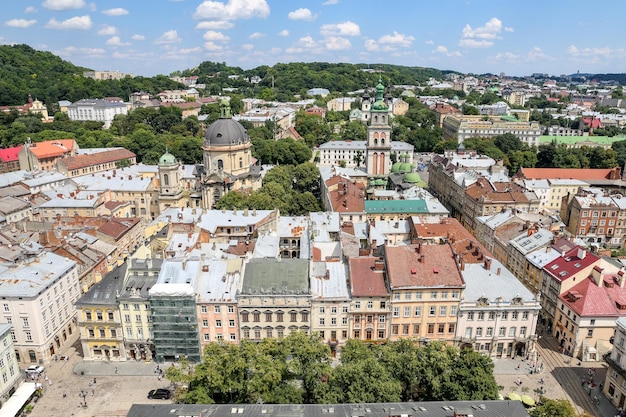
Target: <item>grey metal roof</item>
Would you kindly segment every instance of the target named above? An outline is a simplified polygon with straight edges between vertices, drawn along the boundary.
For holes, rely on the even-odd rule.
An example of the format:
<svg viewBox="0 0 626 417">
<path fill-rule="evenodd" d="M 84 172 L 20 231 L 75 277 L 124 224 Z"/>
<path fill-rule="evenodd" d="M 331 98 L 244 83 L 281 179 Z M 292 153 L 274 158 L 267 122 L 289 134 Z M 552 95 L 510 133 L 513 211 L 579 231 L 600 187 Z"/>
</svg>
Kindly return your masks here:
<svg viewBox="0 0 626 417">
<path fill-rule="evenodd" d="M 240 294 L 245 295 L 281 294 L 298 295 L 307 295 L 310 293 L 309 284 L 309 261 L 306 259 L 282 259 L 251 259 L 247 264 L 245 268 L 243 283 Z"/>
<path fill-rule="evenodd" d="M 213 404 L 209 405 L 169 404 L 133 404 L 126 417 L 162 417 L 185 416 L 220 417 L 257 417 L 263 415 L 269 417 L 384 417 L 405 415 L 415 417 L 452 417 L 455 411 L 476 417 L 528 417 L 529 415 L 521 401 L 496 401 L 447 401 L 425 402 L 395 403 L 373 403 L 329 405 L 315 404 L 298 405 L 276 404 L 225 404 L 221 405 Z"/>
<path fill-rule="evenodd" d="M 88 292 L 81 296 L 75 304 L 79 306 L 86 305 L 106 305 L 117 306 L 117 302 L 116 295 L 122 287 L 127 267 L 127 263 L 125 263 L 120 266 L 107 273 L 102 280 L 91 287 Z"/>
</svg>

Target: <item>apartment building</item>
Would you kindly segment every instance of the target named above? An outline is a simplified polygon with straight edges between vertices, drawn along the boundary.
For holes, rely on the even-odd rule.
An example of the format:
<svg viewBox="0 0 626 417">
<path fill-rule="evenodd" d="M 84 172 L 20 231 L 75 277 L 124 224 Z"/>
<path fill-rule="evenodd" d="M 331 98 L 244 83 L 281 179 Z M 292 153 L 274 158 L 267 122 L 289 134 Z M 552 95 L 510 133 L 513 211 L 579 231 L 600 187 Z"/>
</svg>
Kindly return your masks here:
<svg viewBox="0 0 626 417">
<path fill-rule="evenodd" d="M 391 304 L 392 312 L 390 341 L 406 337 L 413 337 L 422 340 L 442 340 L 453 344 L 456 332 L 458 306 L 465 286 L 450 245 L 430 245 L 418 243 L 404 246 L 384 246 L 388 284 L 391 291 Z"/>
<path fill-rule="evenodd" d="M 0 358 L 3 358 L 0 362 L 0 374 L 2 377 L 0 380 L 0 399 L 3 405 L 16 390 L 22 378 L 22 376 L 17 359 L 16 354 L 11 335 L 12 324 L 2 323 L 4 324 L 0 324 Z"/>
<path fill-rule="evenodd" d="M 351 293 L 352 298 L 349 310 L 349 337 L 368 342 L 376 342 L 380 343 L 386 341 L 390 337 L 391 314 L 390 292 L 387 287 L 385 279 L 385 264 L 384 260 L 374 256 L 350 257 L 349 262 Z"/>
<path fill-rule="evenodd" d="M 523 142 L 530 146 L 539 146 L 539 141 L 541 133 L 541 129 L 538 122 L 519 121 L 515 117 L 509 116 L 481 116 L 453 115 L 449 114 L 444 119 L 442 128 L 445 138 L 452 139 L 458 139 L 458 143 L 463 143 L 464 140 L 471 137 L 492 138 L 507 133 L 515 135 Z"/>
<path fill-rule="evenodd" d="M 605 359 L 608 365 L 604 383 L 603 392 L 615 407 L 623 409 L 626 402 L 626 317 L 619 317 L 615 322 L 614 333 L 613 340 L 614 338 L 613 348 L 610 354 Z"/>
<path fill-rule="evenodd" d="M 104 99 L 82 99 L 69 105 L 67 114 L 71 121 L 90 121 L 103 122 L 103 129 L 108 129 L 111 125 L 116 115 L 120 114 L 124 115 L 128 114 L 128 107 L 126 103 L 119 101 L 115 101 Z"/>
</svg>

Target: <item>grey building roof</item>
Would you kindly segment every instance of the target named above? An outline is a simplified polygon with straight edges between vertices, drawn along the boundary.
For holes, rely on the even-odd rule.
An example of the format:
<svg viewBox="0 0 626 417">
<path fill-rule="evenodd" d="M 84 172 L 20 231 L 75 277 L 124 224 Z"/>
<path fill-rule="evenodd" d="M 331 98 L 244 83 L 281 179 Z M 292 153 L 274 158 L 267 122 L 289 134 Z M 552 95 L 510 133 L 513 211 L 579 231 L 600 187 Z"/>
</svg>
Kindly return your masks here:
<svg viewBox="0 0 626 417">
<path fill-rule="evenodd" d="M 307 295 L 310 293 L 309 284 L 309 261 L 305 259 L 250 259 L 245 268 L 242 289 L 240 295 L 262 295 L 266 294 L 275 295 L 283 294 L 288 295 Z"/>
<path fill-rule="evenodd" d="M 117 294 L 122 287 L 127 267 L 127 263 L 125 263 L 118 267 L 117 267 L 105 275 L 103 279 L 92 286 L 89 291 L 81 296 L 76 303 L 78 306 L 93 305 L 106 305 L 117 306 Z"/>
<path fill-rule="evenodd" d="M 101 99 L 82 99 L 67 106 L 70 108 L 73 108 L 85 106 L 97 108 L 107 108 L 122 107 L 126 107 L 126 104 L 122 102 L 117 102 Z"/>
<path fill-rule="evenodd" d="M 7 297 L 35 297 L 58 279 L 62 277 L 76 265 L 76 262 L 64 257 L 48 252 L 44 252 L 29 262 L 16 266 L 12 263 L 0 265 L 0 294 Z"/>
<path fill-rule="evenodd" d="M 524 302 L 535 300 L 535 295 L 528 290 L 512 273 L 497 260 L 492 259 L 490 269 L 486 269 L 484 264 L 480 264 L 466 263 L 464 269 L 461 273 L 465 282 L 464 300 L 472 302 L 477 300 L 482 297 L 486 297 L 490 301 L 494 301 L 500 297 L 506 302 L 510 302 L 514 297 L 521 297 Z"/>
<path fill-rule="evenodd" d="M 521 401 L 497 400 L 493 401 L 443 401 L 399 403 L 371 403 L 330 405 L 314 404 L 299 405 L 285 404 L 203 404 L 190 405 L 186 404 L 134 404 L 125 417 L 161 417 L 184 416 L 221 417 L 257 417 L 261 415 L 270 417 L 388 417 L 392 415 L 420 417 L 452 417 L 455 413 L 477 417 L 528 417 L 529 415 Z"/>
<path fill-rule="evenodd" d="M 526 232 L 515 238 L 508 243 L 524 256 L 551 243 L 552 239 L 554 238 L 554 234 L 549 230 L 540 228 L 539 230 L 530 235 Z"/>
</svg>

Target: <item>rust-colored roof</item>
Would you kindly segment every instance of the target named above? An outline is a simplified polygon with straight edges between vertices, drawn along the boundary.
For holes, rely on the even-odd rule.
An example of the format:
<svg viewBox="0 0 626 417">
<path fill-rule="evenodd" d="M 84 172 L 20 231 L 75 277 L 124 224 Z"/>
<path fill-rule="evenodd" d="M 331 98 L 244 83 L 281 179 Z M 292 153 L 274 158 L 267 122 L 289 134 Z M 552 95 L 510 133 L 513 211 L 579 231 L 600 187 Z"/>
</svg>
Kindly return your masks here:
<svg viewBox="0 0 626 417">
<path fill-rule="evenodd" d="M 349 266 L 352 297 L 384 296 L 388 296 L 389 292 L 385 283 L 383 270 L 375 271 L 374 269 L 375 261 L 380 258 L 369 256 L 364 257 L 349 258 Z"/>
<path fill-rule="evenodd" d="M 126 149 L 120 148 L 122 149 L 117 149 L 109 150 L 92 154 L 88 154 L 72 156 L 68 156 L 62 159 L 61 161 L 69 171 L 91 166 L 118 161 L 126 159 L 131 159 L 137 157 L 134 153 Z"/>
<path fill-rule="evenodd" d="M 497 202 L 519 202 L 521 203 L 528 202 L 528 199 L 523 192 L 523 188 L 517 184 L 509 182 L 492 182 L 481 176 L 476 182 L 468 187 L 465 194 L 471 199 L 494 203 Z"/>
<path fill-rule="evenodd" d="M 22 145 L 18 145 L 20 146 L 10 148 L 0 149 L 0 161 L 4 163 L 16 161 L 20 160 L 18 154 L 22 147 Z"/>
<path fill-rule="evenodd" d="M 580 317 L 595 317 L 600 316 L 611 317 L 626 316 L 626 309 L 622 309 L 618 306 L 626 307 L 626 288 L 620 287 L 619 282 L 620 277 L 616 274 L 604 274 L 599 286 L 591 276 L 590 276 L 560 296 L 561 301 L 569 307 Z"/>
<path fill-rule="evenodd" d="M 119 218 L 113 217 L 107 222 L 98 228 L 98 233 L 100 233 L 111 237 L 116 241 L 119 239 L 141 221 L 139 218 Z"/>
<path fill-rule="evenodd" d="M 567 280 L 578 274 L 578 272 L 595 263 L 599 263 L 600 259 L 594 254 L 588 251 L 584 248 L 580 246 L 576 246 L 568 251 L 562 256 L 555 259 L 551 262 L 544 266 L 543 270 L 551 277 L 560 282 Z"/>
<path fill-rule="evenodd" d="M 55 157 L 59 157 L 70 153 L 75 146 L 75 141 L 72 139 L 68 139 L 64 140 L 55 140 L 32 143 L 29 148 L 33 155 L 39 159 Z"/>
<path fill-rule="evenodd" d="M 459 270 L 450 245 L 445 244 L 441 245 L 437 244 L 428 245 L 424 244 L 413 244 L 406 246 L 385 246 L 385 250 L 387 262 L 387 271 L 391 289 L 418 288 L 459 288 L 465 285 Z"/>
<path fill-rule="evenodd" d="M 365 195 L 363 183 L 354 183 L 349 180 L 339 176 L 334 176 L 326 181 L 327 188 L 333 191 L 329 191 L 329 199 L 332 206 L 332 210 L 336 212 L 365 212 Z M 335 184 L 336 188 L 332 189 Z"/>
<path fill-rule="evenodd" d="M 599 168 L 595 169 L 583 168 L 578 169 L 572 168 L 521 168 L 517 176 L 527 179 L 577 179 L 582 181 L 589 180 L 620 179 L 620 170 L 619 166 L 614 168 Z"/>
</svg>

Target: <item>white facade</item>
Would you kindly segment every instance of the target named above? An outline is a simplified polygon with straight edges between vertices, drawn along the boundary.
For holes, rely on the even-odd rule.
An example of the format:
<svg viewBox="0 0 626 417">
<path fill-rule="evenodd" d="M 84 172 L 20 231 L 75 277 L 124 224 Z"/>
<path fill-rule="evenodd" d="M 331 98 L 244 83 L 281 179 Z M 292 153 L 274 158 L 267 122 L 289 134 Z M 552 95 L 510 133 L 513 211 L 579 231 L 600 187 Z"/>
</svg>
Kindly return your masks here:
<svg viewBox="0 0 626 417">
<path fill-rule="evenodd" d="M 75 321 L 75 309 L 74 304 L 80 294 L 78 269 L 75 262 L 52 253 L 45 252 L 37 256 L 20 263 L 0 266 L 0 292 L 2 296 L 0 311 L 0 323 L 12 324 L 11 336 L 20 364 L 47 363 L 75 341 L 78 336 Z"/>
<path fill-rule="evenodd" d="M 20 380 L 21 375 L 18 363 L 16 358 L 15 349 L 11 337 L 11 330 L 12 326 L 9 324 L 0 324 L 0 400 L 4 403 L 16 388 Z"/>
<path fill-rule="evenodd" d="M 103 128 L 107 129 L 110 127 L 115 115 L 120 114 L 126 115 L 128 112 L 127 104 L 120 102 L 115 102 L 99 99 L 82 99 L 68 106 L 68 117 L 74 121 L 96 121 L 103 122 L 104 124 Z"/>
</svg>

